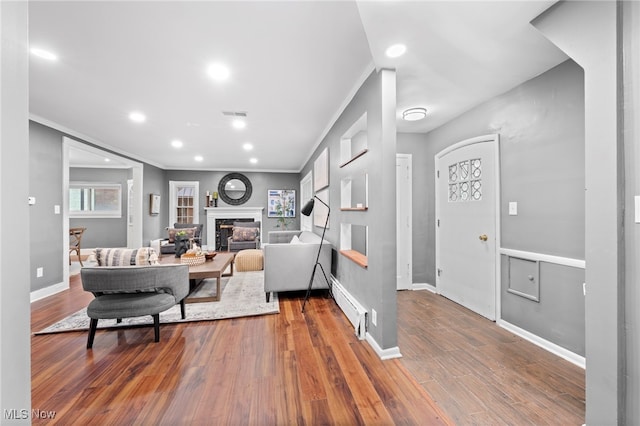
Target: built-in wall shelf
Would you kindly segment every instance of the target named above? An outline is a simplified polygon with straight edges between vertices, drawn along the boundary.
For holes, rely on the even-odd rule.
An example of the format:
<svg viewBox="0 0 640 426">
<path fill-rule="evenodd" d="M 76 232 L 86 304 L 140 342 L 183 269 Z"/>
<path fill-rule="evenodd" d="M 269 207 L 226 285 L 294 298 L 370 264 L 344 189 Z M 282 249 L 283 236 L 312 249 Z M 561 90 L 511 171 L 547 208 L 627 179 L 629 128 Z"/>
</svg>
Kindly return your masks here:
<svg viewBox="0 0 640 426">
<path fill-rule="evenodd" d="M 368 149 L 366 148 L 357 153 L 351 158 L 339 165 L 340 168 L 344 167 L 354 161 L 368 152 Z"/>
<path fill-rule="evenodd" d="M 368 207 L 354 207 L 352 208 L 342 208 L 339 210 L 344 211 L 367 211 L 368 209 Z"/>
<path fill-rule="evenodd" d="M 364 268 L 368 268 L 368 260 L 367 256 L 355 250 L 340 250 L 341 254 L 360 266 Z"/>
</svg>

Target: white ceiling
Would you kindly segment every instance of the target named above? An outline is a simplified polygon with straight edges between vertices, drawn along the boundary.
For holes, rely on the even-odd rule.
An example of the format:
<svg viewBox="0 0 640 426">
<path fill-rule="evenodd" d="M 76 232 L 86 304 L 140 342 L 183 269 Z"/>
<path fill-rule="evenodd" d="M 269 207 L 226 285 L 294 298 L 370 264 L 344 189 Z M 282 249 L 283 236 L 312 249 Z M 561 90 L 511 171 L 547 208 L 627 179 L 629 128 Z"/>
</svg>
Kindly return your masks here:
<svg viewBox="0 0 640 426">
<path fill-rule="evenodd" d="M 167 169 L 299 171 L 352 94 L 374 68 L 397 68 L 398 117 L 407 107 L 422 106 L 428 109 L 427 119 L 412 124 L 398 119 L 399 132 L 427 132 L 489 98 L 504 92 L 566 60 L 565 56 L 528 24 L 555 1 L 387 2 L 318 1 L 252 2 L 201 1 L 197 2 L 92 2 L 30 2 L 29 6 L 29 44 L 54 51 L 60 59 L 51 62 L 32 56 L 30 62 L 30 112 L 35 120 L 71 131 L 105 147 Z M 207 77 L 206 68 L 213 61 L 224 61 L 232 71 L 228 81 L 216 82 Z M 223 111 L 247 112 L 247 127 L 241 131 L 232 128 Z M 400 41 L 409 48 L 403 57 L 392 60 L 383 55 L 385 48 Z M 148 115 L 144 124 L 134 124 L 126 116 L 135 109 Z M 169 143 L 175 138 L 184 141 L 184 147 L 176 151 Z M 241 149 L 244 142 L 251 142 L 255 148 L 250 153 Z M 195 154 L 205 157 L 201 163 L 194 161 Z M 249 163 L 251 157 L 258 159 L 257 165 Z"/>
</svg>

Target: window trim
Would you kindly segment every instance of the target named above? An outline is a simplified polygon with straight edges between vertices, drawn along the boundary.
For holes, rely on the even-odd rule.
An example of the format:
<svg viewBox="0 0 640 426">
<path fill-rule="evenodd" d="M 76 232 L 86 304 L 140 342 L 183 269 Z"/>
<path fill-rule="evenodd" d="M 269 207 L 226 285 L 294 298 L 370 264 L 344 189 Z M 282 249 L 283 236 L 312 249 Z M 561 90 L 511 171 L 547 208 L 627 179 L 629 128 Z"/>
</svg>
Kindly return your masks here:
<svg viewBox="0 0 640 426">
<path fill-rule="evenodd" d="M 69 182 L 69 218 L 122 218 L 122 185 L 119 183 L 95 182 Z M 86 188 L 95 189 L 112 189 L 118 191 L 117 205 L 118 206 L 111 210 L 94 211 L 90 210 L 76 211 L 71 209 L 70 200 L 70 194 L 72 189 L 88 189 Z"/>
</svg>

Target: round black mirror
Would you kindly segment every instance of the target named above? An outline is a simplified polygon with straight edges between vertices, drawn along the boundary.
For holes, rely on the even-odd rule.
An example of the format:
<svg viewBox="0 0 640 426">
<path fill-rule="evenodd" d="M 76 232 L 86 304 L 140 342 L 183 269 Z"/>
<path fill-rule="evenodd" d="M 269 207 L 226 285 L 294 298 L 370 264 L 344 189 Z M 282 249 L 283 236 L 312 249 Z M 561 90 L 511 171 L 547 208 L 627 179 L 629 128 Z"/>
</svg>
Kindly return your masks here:
<svg viewBox="0 0 640 426">
<path fill-rule="evenodd" d="M 229 173 L 222 178 L 219 183 L 218 190 L 221 199 L 226 203 L 230 205 L 241 205 L 248 201 L 252 193 L 252 185 L 248 178 L 242 174 L 238 173 Z"/>
</svg>

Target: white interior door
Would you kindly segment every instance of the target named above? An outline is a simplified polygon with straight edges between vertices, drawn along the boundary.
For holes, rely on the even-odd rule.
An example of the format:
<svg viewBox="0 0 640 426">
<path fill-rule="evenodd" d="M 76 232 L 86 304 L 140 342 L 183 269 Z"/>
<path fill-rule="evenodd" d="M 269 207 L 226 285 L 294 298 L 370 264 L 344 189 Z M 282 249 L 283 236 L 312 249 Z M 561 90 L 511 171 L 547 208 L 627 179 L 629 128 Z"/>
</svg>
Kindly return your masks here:
<svg viewBox="0 0 640 426">
<path fill-rule="evenodd" d="M 397 222 L 397 290 L 403 290 L 412 288 L 412 201 L 412 159 L 410 154 L 397 154 L 396 161 L 396 192 Z"/>
<path fill-rule="evenodd" d="M 497 186 L 498 180 L 497 167 L 498 135 L 490 135 L 464 141 L 449 148 L 436 155 L 436 283 L 437 291 L 444 296 L 492 320 L 496 319 L 496 299 L 497 295 L 496 274 L 496 249 L 498 242 L 497 228 L 498 208 Z"/>
</svg>

